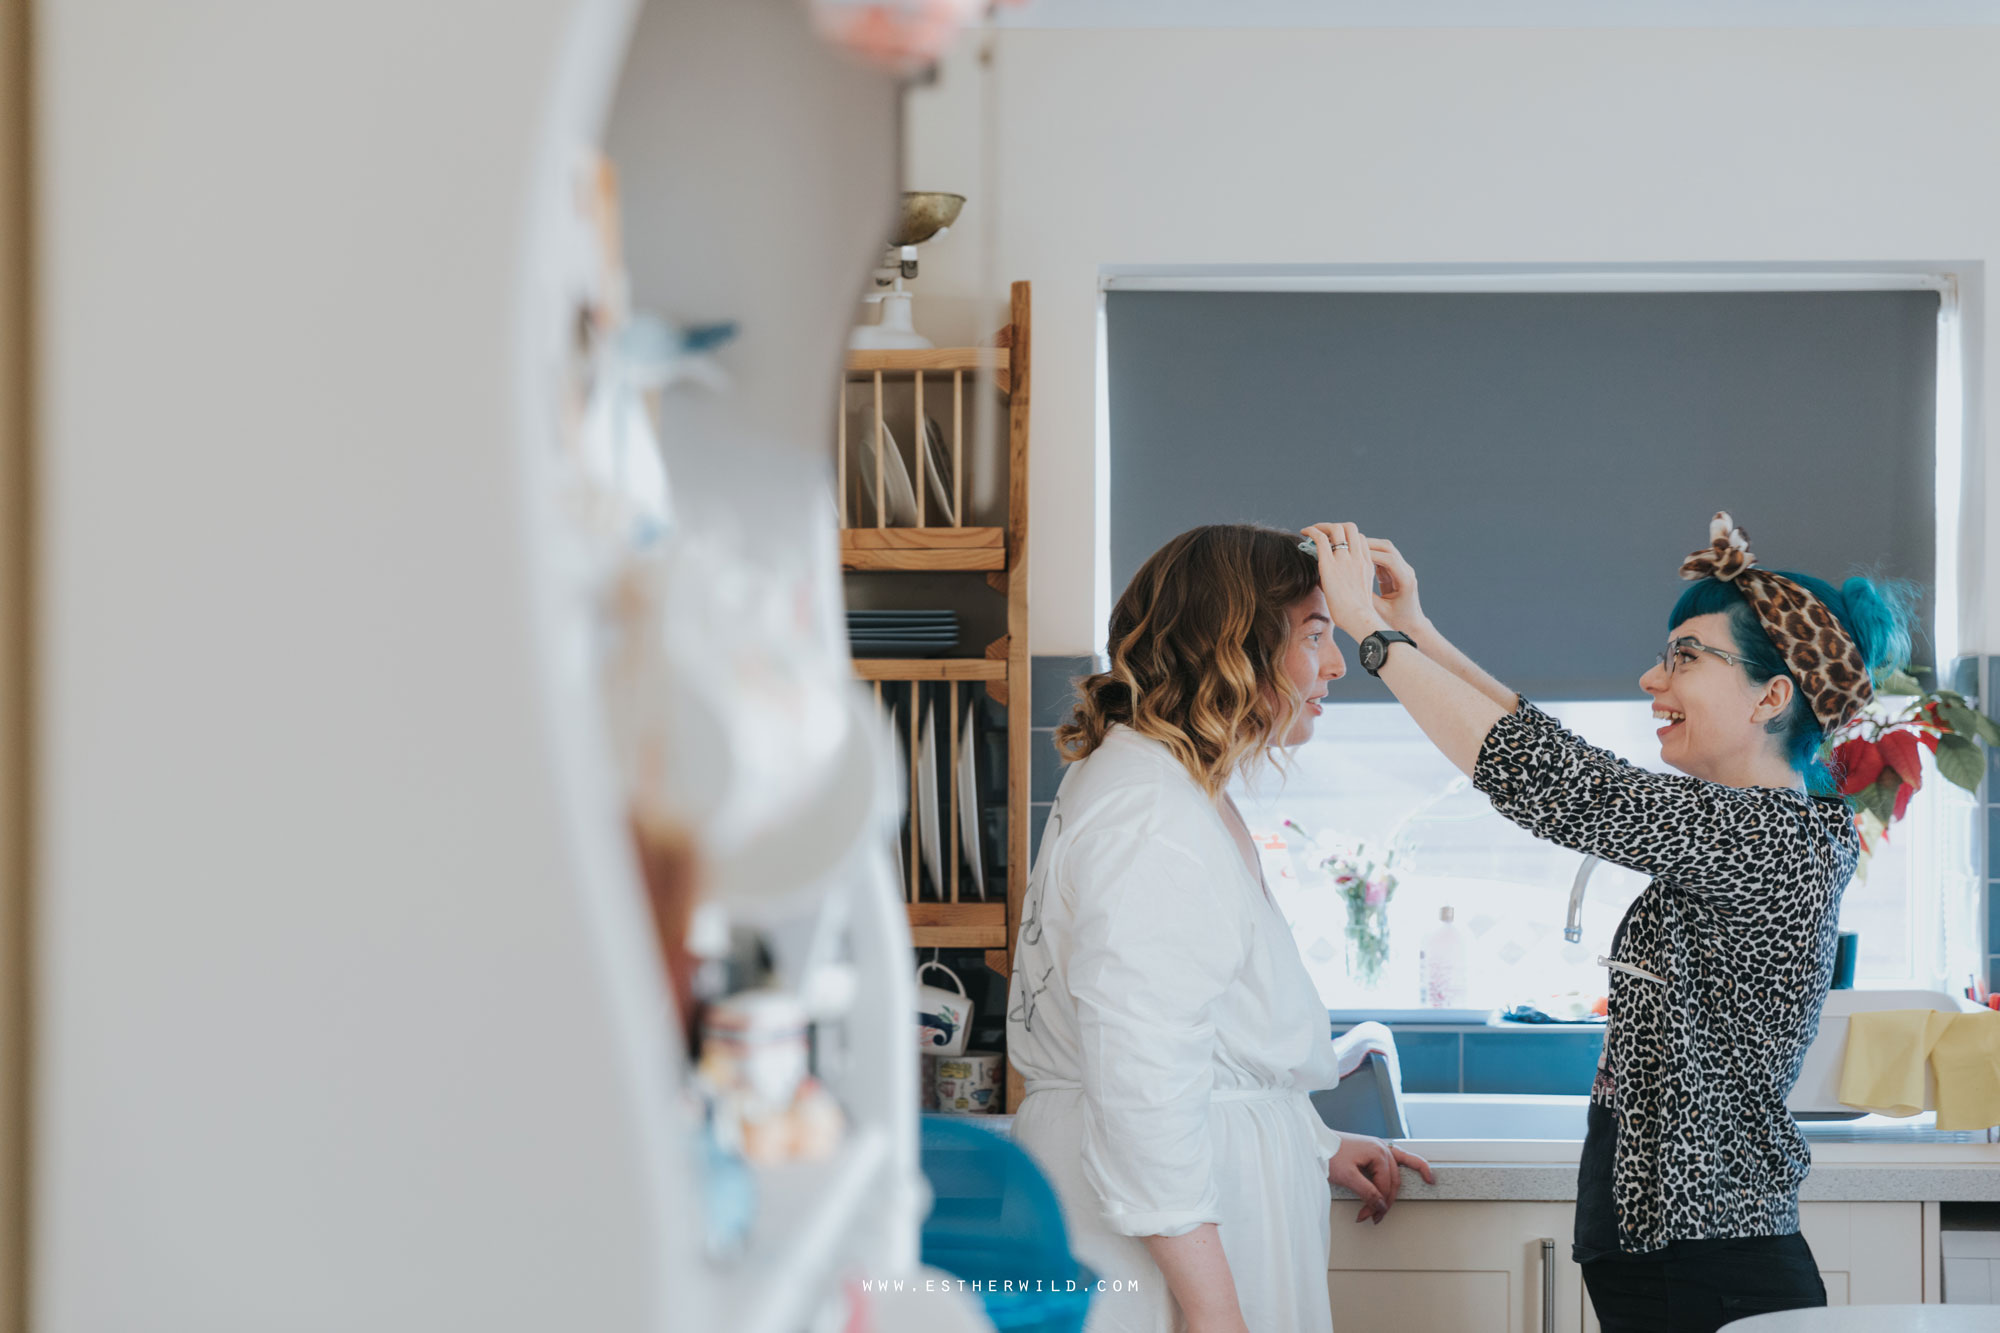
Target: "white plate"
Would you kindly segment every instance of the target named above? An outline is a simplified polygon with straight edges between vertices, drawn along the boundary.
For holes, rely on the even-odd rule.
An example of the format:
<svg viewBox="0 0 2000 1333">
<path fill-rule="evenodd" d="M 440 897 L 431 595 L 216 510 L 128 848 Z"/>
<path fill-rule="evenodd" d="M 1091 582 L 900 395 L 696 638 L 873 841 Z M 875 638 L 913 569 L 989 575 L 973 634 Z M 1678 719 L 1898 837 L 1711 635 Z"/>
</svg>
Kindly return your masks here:
<svg viewBox="0 0 2000 1333">
<path fill-rule="evenodd" d="M 863 407 L 850 402 L 848 409 L 847 443 L 861 496 L 854 520 L 856 526 L 876 525 L 875 508 L 876 486 L 873 401 Z M 883 425 L 882 457 L 884 466 L 884 498 L 890 525 L 913 526 L 917 521 L 915 492 L 899 446 L 885 421 Z"/>
<path fill-rule="evenodd" d="M 900 761 L 894 775 L 894 787 L 899 805 L 905 800 L 910 789 L 909 777 L 911 760 L 907 728 L 903 718 L 903 711 L 900 703 L 891 703 L 886 710 L 890 732 L 894 738 L 896 757 Z M 906 826 L 899 820 L 890 840 L 894 851 L 898 897 L 913 900 L 906 854 L 908 835 Z"/>
<path fill-rule="evenodd" d="M 955 525 L 957 521 L 952 507 L 950 480 L 950 459 L 939 429 L 933 420 L 925 418 L 924 431 L 929 489 L 939 512 L 938 525 Z"/>
<path fill-rule="evenodd" d="M 985 901 L 985 885 L 980 835 L 981 817 L 976 777 L 978 770 L 975 758 L 977 706 L 968 708 L 963 724 L 958 765 L 959 808 L 957 812 L 964 858 L 970 874 L 969 885 L 961 884 L 961 900 Z"/>
<path fill-rule="evenodd" d="M 925 705 L 917 765 L 919 841 L 923 864 L 940 899 L 944 898 L 946 881 L 943 872 L 940 832 L 935 717 L 933 707 Z"/>
</svg>

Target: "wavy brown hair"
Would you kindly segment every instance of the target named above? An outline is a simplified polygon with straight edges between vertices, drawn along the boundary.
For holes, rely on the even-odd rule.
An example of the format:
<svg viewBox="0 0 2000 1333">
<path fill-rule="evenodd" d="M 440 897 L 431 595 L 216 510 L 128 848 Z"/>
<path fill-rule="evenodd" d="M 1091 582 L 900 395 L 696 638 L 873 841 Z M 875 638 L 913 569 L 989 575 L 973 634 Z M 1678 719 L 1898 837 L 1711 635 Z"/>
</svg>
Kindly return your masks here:
<svg viewBox="0 0 2000 1333">
<path fill-rule="evenodd" d="M 1056 746 L 1066 762 L 1084 759 L 1102 744 L 1113 725 L 1122 723 L 1165 745 L 1212 795 L 1220 791 L 1236 771 L 1289 730 L 1304 707 L 1301 693 L 1281 668 L 1292 632 L 1287 609 L 1319 587 L 1317 557 L 1299 550 L 1299 536 L 1256 525 L 1228 524 L 1197 527 L 1170 540 L 1145 562 L 1116 602 L 1109 623 L 1109 670 L 1082 678 L 1071 719 L 1056 731 Z"/>
</svg>

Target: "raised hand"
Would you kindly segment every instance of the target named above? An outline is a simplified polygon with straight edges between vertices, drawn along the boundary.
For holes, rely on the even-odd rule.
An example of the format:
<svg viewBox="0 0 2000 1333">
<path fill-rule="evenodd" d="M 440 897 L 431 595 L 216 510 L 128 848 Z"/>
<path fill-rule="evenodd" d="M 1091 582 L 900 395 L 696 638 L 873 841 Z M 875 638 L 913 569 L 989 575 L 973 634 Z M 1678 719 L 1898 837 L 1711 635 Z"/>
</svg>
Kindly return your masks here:
<svg viewBox="0 0 2000 1333">
<path fill-rule="evenodd" d="M 1377 606 L 1375 556 L 1367 539 L 1354 523 L 1319 523 L 1302 530 L 1315 544 L 1319 562 L 1321 585 L 1335 625 L 1356 640 L 1381 629 L 1393 627 Z"/>
<path fill-rule="evenodd" d="M 1414 634 L 1428 624 L 1419 600 L 1417 577 L 1409 563 L 1389 539 L 1369 538 L 1368 545 L 1374 559 L 1377 579 L 1376 610 L 1394 630 Z"/>
</svg>

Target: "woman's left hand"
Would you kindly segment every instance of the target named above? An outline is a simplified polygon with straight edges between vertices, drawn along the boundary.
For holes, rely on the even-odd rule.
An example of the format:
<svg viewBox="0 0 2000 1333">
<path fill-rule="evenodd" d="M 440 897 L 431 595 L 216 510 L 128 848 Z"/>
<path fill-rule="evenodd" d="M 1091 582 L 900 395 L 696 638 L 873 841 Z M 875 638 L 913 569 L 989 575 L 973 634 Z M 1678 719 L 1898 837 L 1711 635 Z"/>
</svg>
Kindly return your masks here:
<svg viewBox="0 0 2000 1333">
<path fill-rule="evenodd" d="M 1393 1206 L 1401 1187 L 1401 1168 L 1407 1167 L 1418 1172 L 1427 1183 L 1435 1184 L 1434 1172 L 1426 1160 L 1383 1140 L 1363 1135 L 1342 1133 L 1339 1148 L 1328 1164 L 1329 1181 L 1350 1191 L 1363 1202 L 1355 1220 L 1379 1222 Z"/>
<path fill-rule="evenodd" d="M 1356 640 L 1388 627 L 1377 606 L 1375 558 L 1367 539 L 1354 523 L 1320 523 L 1301 530 L 1316 543 L 1322 588 L 1336 626 Z"/>
</svg>

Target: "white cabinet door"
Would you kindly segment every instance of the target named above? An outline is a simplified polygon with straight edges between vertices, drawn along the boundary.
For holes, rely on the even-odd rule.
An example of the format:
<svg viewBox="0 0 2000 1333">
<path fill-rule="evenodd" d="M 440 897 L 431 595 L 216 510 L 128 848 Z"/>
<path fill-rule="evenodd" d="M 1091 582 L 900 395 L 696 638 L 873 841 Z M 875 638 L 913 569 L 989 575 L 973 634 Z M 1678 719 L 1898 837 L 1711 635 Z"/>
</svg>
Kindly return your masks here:
<svg viewBox="0 0 2000 1333">
<path fill-rule="evenodd" d="M 1922 1303 L 1925 1299 L 1923 1204 L 1914 1202 L 1881 1203 L 1804 1203 L 1800 1210 L 1801 1231 L 1812 1250 L 1826 1289 L 1830 1306 Z M 1585 1333 L 1599 1333 L 1599 1325 L 1585 1295 Z"/>
<path fill-rule="evenodd" d="M 1569 1258 L 1573 1204 L 1403 1200 L 1379 1227 L 1354 1224 L 1352 1203 L 1335 1207 L 1328 1279 L 1336 1333 L 1544 1333 L 1580 1333 L 1583 1303 L 1580 1270 Z M 1545 1323 L 1543 1300 L 1545 1263 L 1552 1271 L 1555 1297 Z M 1555 1242 L 1545 1257 L 1542 1240 Z"/>
<path fill-rule="evenodd" d="M 1811 1247 L 1825 1283 L 1830 1305 L 1918 1304 L 1924 1301 L 1923 1204 L 1916 1202 L 1881 1203 L 1807 1203 L 1801 1205 L 1801 1232 Z"/>
</svg>

